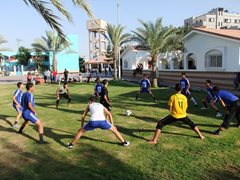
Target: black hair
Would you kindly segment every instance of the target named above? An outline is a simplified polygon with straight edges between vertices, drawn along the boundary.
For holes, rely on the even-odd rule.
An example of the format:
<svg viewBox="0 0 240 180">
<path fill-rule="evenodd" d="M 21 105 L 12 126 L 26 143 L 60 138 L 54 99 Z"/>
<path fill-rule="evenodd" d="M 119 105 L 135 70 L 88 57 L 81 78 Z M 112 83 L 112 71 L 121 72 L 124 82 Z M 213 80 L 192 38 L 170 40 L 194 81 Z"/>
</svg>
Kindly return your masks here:
<svg viewBox="0 0 240 180">
<path fill-rule="evenodd" d="M 178 84 L 175 84 L 175 90 L 178 92 L 182 90 L 182 87 L 180 83 L 176 83 Z"/>
<path fill-rule="evenodd" d="M 185 75 L 186 77 L 186 73 L 184 72 L 182 72 L 181 75 Z"/>
<path fill-rule="evenodd" d="M 206 83 L 212 84 L 211 80 L 206 80 Z"/>
<path fill-rule="evenodd" d="M 23 83 L 22 82 L 18 82 L 17 85 L 18 89 Z"/>
<path fill-rule="evenodd" d="M 26 84 L 26 87 L 27 91 L 32 87 L 35 85 L 31 82 L 30 82 Z"/>
<path fill-rule="evenodd" d="M 105 78 L 102 82 L 103 85 L 106 85 L 108 82 L 107 78 L 106 80 Z"/>
<path fill-rule="evenodd" d="M 68 82 L 64 82 L 63 86 L 64 84 L 64 86 L 68 84 Z"/>
<path fill-rule="evenodd" d="M 91 96 L 88 100 L 92 102 L 97 102 L 97 98 L 95 96 Z"/>
<path fill-rule="evenodd" d="M 147 74 L 143 74 L 144 77 L 147 77 Z"/>
<path fill-rule="evenodd" d="M 214 92 L 218 92 L 219 91 L 219 87 L 218 86 L 214 86 L 213 89 Z"/>
</svg>

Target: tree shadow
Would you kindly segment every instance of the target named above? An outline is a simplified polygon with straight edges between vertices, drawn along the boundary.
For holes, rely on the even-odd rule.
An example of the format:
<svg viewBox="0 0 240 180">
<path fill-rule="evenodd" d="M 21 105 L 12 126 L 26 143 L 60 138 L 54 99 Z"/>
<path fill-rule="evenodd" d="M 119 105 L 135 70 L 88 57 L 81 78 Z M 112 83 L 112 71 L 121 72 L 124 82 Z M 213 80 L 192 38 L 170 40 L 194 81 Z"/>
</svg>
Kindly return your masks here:
<svg viewBox="0 0 240 180">
<path fill-rule="evenodd" d="M 1 114 L 0 116 L 0 120 L 2 120 L 6 122 L 6 123 L 12 127 L 13 124 L 12 123 L 9 119 L 8 121 L 8 118 L 16 118 L 14 116 L 10 116 L 4 115 Z"/>
</svg>

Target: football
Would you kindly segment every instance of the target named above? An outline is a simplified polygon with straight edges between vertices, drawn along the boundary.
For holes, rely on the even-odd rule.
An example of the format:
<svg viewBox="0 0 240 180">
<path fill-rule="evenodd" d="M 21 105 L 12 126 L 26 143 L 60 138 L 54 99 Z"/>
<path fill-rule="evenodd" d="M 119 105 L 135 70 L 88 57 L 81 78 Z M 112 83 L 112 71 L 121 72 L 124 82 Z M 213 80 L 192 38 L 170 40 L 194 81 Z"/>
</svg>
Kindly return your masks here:
<svg viewBox="0 0 240 180">
<path fill-rule="evenodd" d="M 126 113 L 127 116 L 129 116 L 133 113 L 129 110 L 127 110 Z"/>
</svg>

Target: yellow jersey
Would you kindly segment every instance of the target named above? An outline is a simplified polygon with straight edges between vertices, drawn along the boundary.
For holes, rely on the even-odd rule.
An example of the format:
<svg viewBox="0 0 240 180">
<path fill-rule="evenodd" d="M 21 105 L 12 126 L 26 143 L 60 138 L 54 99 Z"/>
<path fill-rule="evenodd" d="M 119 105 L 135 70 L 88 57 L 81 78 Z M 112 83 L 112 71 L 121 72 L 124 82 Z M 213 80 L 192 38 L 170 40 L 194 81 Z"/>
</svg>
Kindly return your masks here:
<svg viewBox="0 0 240 180">
<path fill-rule="evenodd" d="M 169 100 L 168 103 L 168 104 L 170 108 L 169 111 L 170 109 L 170 114 L 172 117 L 177 118 L 177 119 L 186 117 L 187 115 L 186 111 L 188 106 L 187 99 L 185 96 L 180 93 L 175 93 L 177 94 L 172 95 Z"/>
</svg>

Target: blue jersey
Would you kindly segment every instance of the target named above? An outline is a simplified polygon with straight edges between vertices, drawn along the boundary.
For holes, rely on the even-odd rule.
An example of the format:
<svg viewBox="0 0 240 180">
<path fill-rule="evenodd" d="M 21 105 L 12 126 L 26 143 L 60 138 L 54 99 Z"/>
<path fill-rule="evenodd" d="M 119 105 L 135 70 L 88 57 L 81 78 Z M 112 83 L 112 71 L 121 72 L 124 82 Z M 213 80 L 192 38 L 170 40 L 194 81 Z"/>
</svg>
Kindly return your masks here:
<svg viewBox="0 0 240 180">
<path fill-rule="evenodd" d="M 147 79 L 143 79 L 142 81 L 141 79 L 140 85 L 142 89 L 149 89 L 150 85 L 150 81 Z"/>
<path fill-rule="evenodd" d="M 21 101 L 22 97 L 23 94 L 21 89 L 17 89 L 14 93 L 15 98 L 19 105 L 21 105 Z M 13 105 L 17 105 L 16 104 L 13 100 Z"/>
<path fill-rule="evenodd" d="M 180 80 L 181 88 L 182 86 L 182 91 L 185 92 L 187 91 L 188 86 L 190 86 L 189 80 L 187 78 L 183 78 Z"/>
<path fill-rule="evenodd" d="M 23 94 L 21 102 L 22 108 L 23 106 L 23 111 L 30 110 L 31 111 L 29 107 L 29 105 L 30 101 L 33 107 L 35 106 L 35 102 L 34 99 L 33 94 L 32 94 L 27 91 L 27 92 Z"/>
<path fill-rule="evenodd" d="M 216 94 L 214 102 L 216 102 L 221 99 L 223 100 L 223 101 L 226 105 L 230 105 L 235 101 L 239 100 L 239 98 L 233 94 L 229 92 L 224 90 L 221 90 Z"/>
<path fill-rule="evenodd" d="M 215 95 L 214 95 L 213 91 L 213 87 L 208 87 L 207 90 L 208 95 L 207 98 L 212 99 L 213 99 Z"/>
<path fill-rule="evenodd" d="M 102 92 L 103 86 L 101 83 L 96 83 L 95 85 L 95 89 L 94 90 L 98 93 L 100 94 Z"/>
</svg>

